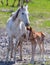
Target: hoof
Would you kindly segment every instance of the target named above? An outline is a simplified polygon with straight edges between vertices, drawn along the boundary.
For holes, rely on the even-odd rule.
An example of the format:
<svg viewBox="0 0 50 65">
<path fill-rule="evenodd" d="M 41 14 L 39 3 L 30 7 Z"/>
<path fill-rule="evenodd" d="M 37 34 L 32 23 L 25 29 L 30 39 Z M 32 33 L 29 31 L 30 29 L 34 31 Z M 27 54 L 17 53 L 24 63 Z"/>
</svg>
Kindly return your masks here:
<svg viewBox="0 0 50 65">
<path fill-rule="evenodd" d="M 45 65 L 45 62 L 44 62 L 42 63 L 41 64 L 41 65 Z"/>
<path fill-rule="evenodd" d="M 35 62 L 34 61 L 30 61 L 30 64 L 35 64 Z"/>
<path fill-rule="evenodd" d="M 44 65 L 46 64 L 42 64 L 40 65 Z"/>
<path fill-rule="evenodd" d="M 36 64 L 36 61 L 34 61 L 34 64 Z"/>
<path fill-rule="evenodd" d="M 31 58 L 30 64 L 34 64 L 35 62 L 33 58 Z"/>
</svg>

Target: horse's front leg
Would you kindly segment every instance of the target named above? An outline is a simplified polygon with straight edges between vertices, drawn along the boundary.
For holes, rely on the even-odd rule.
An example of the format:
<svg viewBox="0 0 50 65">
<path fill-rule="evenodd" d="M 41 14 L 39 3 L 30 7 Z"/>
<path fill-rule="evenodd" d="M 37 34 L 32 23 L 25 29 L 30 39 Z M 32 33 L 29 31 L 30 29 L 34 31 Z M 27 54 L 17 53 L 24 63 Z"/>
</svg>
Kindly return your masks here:
<svg viewBox="0 0 50 65">
<path fill-rule="evenodd" d="M 34 59 L 36 47 L 36 43 L 33 42 L 31 43 L 32 47 L 31 45 L 32 49 L 32 57 L 30 63 L 33 64 L 34 64 Z"/>
<path fill-rule="evenodd" d="M 14 46 L 13 43 L 13 39 L 11 39 L 10 42 L 11 50 L 11 54 L 10 59 L 13 58 L 13 50 Z"/>
<path fill-rule="evenodd" d="M 18 46 L 18 41 L 16 41 L 16 43 L 14 45 L 14 63 L 16 60 L 16 53 Z"/>
<path fill-rule="evenodd" d="M 22 42 L 20 42 L 20 59 L 22 62 Z"/>
<path fill-rule="evenodd" d="M 7 53 L 6 61 L 8 61 L 10 49 L 10 38 L 9 36 L 8 41 Z"/>
<path fill-rule="evenodd" d="M 8 63 L 9 53 L 10 49 L 10 45 L 8 45 L 7 50 L 7 55 L 6 60 Z"/>
</svg>

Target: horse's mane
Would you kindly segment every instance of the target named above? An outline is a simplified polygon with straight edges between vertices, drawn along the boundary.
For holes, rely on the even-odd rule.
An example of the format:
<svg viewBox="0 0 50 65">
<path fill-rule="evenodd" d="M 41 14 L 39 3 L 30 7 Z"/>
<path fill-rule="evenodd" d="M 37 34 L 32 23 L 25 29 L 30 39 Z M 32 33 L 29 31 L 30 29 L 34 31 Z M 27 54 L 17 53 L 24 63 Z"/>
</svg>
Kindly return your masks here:
<svg viewBox="0 0 50 65">
<path fill-rule="evenodd" d="M 18 10 L 15 12 L 14 13 L 12 16 L 13 20 L 17 20 L 16 19 L 18 16 L 20 9 L 19 7 Z"/>
</svg>

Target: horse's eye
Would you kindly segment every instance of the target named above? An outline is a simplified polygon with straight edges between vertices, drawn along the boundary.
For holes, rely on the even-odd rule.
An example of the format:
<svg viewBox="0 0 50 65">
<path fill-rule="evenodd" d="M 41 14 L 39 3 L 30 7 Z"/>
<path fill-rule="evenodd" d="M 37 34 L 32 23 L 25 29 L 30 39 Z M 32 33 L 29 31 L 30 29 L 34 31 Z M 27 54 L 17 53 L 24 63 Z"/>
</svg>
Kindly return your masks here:
<svg viewBox="0 0 50 65">
<path fill-rule="evenodd" d="M 24 15 L 24 13 L 21 14 Z"/>
</svg>

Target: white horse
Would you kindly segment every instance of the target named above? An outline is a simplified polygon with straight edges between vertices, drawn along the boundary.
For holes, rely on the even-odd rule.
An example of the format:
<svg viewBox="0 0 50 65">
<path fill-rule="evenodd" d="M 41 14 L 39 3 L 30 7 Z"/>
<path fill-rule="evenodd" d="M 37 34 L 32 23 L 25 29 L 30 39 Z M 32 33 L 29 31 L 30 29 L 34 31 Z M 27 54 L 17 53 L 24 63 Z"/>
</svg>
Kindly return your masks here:
<svg viewBox="0 0 50 65">
<path fill-rule="evenodd" d="M 8 62 L 9 54 L 10 49 L 11 51 L 11 55 L 12 57 L 13 49 L 13 45 L 14 47 L 13 43 L 13 39 L 16 38 L 16 42 L 15 47 L 17 45 L 19 44 L 17 44 L 19 39 L 20 39 L 22 35 L 27 33 L 26 26 L 27 26 L 31 23 L 29 21 L 28 10 L 28 6 L 22 6 L 15 12 L 14 12 L 12 16 L 8 19 L 7 26 L 6 27 L 9 40 L 8 49 L 7 56 L 6 60 L 7 59 Z M 14 50 L 14 59 L 15 61 L 16 51 L 16 50 Z M 20 51 L 20 59 L 22 59 L 22 55 Z M 20 48 L 20 50 L 21 50 L 21 49 Z"/>
</svg>

